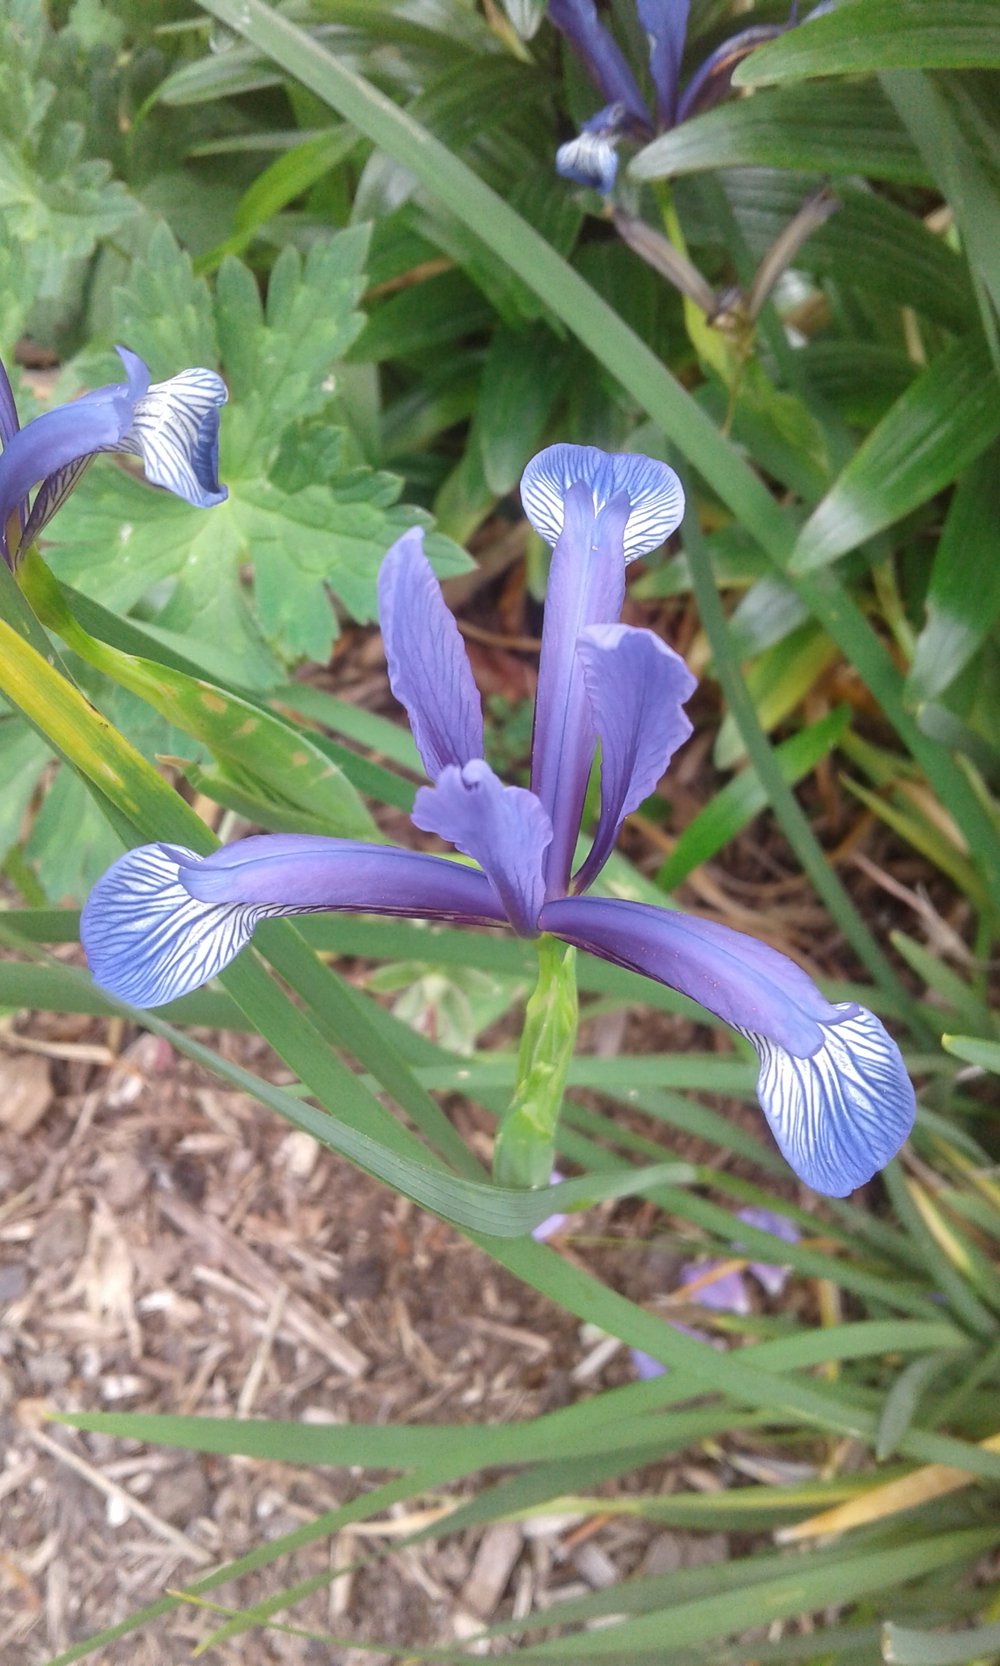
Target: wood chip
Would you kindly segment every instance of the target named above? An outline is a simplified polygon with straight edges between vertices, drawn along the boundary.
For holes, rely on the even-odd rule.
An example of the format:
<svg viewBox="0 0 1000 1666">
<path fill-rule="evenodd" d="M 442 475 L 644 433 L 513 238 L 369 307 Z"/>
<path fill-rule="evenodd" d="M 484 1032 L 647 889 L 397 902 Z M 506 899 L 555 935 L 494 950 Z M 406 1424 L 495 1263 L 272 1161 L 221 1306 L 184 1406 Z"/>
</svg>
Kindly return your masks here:
<svg viewBox="0 0 1000 1666">
<path fill-rule="evenodd" d="M 469 1575 L 461 1591 L 461 1602 L 482 1620 L 492 1617 L 507 1585 L 523 1544 L 523 1536 L 518 1526 L 513 1523 L 498 1523 L 486 1530 L 481 1540 Z"/>
<path fill-rule="evenodd" d="M 251 1250 L 223 1226 L 172 1193 L 165 1192 L 158 1195 L 159 1209 L 174 1225 L 204 1248 L 211 1260 L 220 1263 L 236 1274 L 269 1305 L 278 1290 L 284 1287 L 283 1282 L 264 1259 Z M 329 1361 L 337 1370 L 352 1378 L 360 1377 L 368 1369 L 369 1359 L 299 1297 L 289 1296 L 281 1323 L 299 1339 Z"/>
<path fill-rule="evenodd" d="M 10 1055 L 0 1054 L 0 1124 L 18 1136 L 26 1136 L 39 1124 L 52 1103 L 53 1095 L 50 1067 L 44 1056 L 25 1052 L 19 1052 Z"/>
</svg>

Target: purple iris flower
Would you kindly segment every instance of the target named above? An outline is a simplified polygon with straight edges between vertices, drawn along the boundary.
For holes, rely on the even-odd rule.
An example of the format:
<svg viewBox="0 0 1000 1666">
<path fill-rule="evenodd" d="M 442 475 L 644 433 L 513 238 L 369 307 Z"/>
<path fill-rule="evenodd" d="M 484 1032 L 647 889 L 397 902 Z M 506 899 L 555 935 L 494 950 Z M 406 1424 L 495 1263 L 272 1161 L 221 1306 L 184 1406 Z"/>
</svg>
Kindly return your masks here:
<svg viewBox="0 0 1000 1666">
<path fill-rule="evenodd" d="M 636 13 L 648 40 L 649 70 L 654 96 L 655 118 L 650 112 L 625 57 L 598 16 L 594 0 L 549 0 L 548 16 L 563 35 L 608 103 L 585 123 L 578 137 L 558 148 L 556 166 L 561 176 L 608 194 L 613 187 L 617 170 L 616 145 L 624 136 L 642 142 L 717 104 L 728 92 L 736 66 L 755 48 L 792 25 L 751 25 L 724 42 L 705 59 L 680 93 L 680 70 L 688 20 L 689 0 L 636 0 Z"/>
<path fill-rule="evenodd" d="M 162 383 L 151 385 L 149 369 L 138 356 L 121 346 L 117 348 L 128 380 L 91 391 L 72 401 L 47 410 L 21 429 L 7 375 L 0 363 L 0 552 L 11 569 L 39 535 L 98 452 L 120 452 L 140 458 L 147 481 L 171 491 L 196 507 L 211 507 L 228 496 L 216 477 L 219 407 L 228 399 L 225 384 L 215 372 L 200 368 L 188 369 Z M 29 493 L 36 484 L 39 488 L 29 508 Z"/>
<path fill-rule="evenodd" d="M 520 492 L 528 520 L 553 549 L 544 622 L 532 745 L 530 789 L 504 785 L 484 759 L 481 704 L 460 634 L 422 549 L 420 529 L 406 532 L 390 549 L 379 572 L 379 610 L 392 689 L 408 713 L 415 742 L 432 784 L 417 790 L 412 820 L 448 842 L 479 866 L 393 847 L 301 835 L 254 835 L 205 857 L 173 844 L 151 844 L 122 856 L 95 886 L 82 913 L 82 937 L 93 976 L 109 992 L 140 1007 L 169 1002 L 206 982 L 231 960 L 265 918 L 336 909 L 509 926 L 526 938 L 545 932 L 689 995 L 748 1039 L 759 1054 L 758 1096 L 779 1146 L 796 1173 L 817 1191 L 844 1196 L 889 1161 L 911 1129 L 915 1099 L 898 1050 L 877 1018 L 856 1003 L 831 1004 L 796 965 L 768 946 L 717 923 L 646 904 L 581 895 L 605 865 L 624 819 L 651 793 L 691 726 L 682 708 L 696 684 L 682 660 L 650 631 L 619 624 L 628 561 L 657 547 L 681 521 L 684 495 L 672 470 L 647 458 L 560 443 L 535 456 L 525 471 Z M 575 873 L 573 863 L 587 783 L 599 741 L 601 807 L 589 851 Z"/>
</svg>

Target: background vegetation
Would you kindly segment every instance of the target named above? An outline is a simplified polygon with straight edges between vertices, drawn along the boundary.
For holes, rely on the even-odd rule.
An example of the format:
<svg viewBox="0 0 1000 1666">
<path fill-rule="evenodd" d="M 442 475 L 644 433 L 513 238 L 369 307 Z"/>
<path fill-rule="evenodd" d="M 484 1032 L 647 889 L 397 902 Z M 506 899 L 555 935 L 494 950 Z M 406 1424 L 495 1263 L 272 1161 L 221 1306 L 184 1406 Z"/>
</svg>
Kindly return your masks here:
<svg viewBox="0 0 1000 1666">
<path fill-rule="evenodd" d="M 667 1497 L 630 1486 L 628 1508 L 665 1523 L 745 1533 L 746 1554 L 718 1567 L 647 1577 L 494 1627 L 525 1660 L 959 1663 L 998 1658 L 1000 1228 L 995 1091 L 1000 1042 L 989 986 L 999 910 L 1000 102 L 1000 26 L 992 0 L 848 0 L 744 60 L 735 97 L 621 160 L 629 211 L 683 248 L 730 316 L 717 325 L 619 238 L 599 198 L 555 177 L 553 151 L 596 106 L 593 90 L 534 0 L 167 0 L 0 0 L 0 341 L 24 418 L 50 365 L 56 397 L 115 378 L 114 341 L 127 341 L 162 378 L 188 363 L 220 367 L 230 388 L 220 447 L 229 501 L 209 516 L 149 491 L 111 464 L 94 467 L 52 526 L 48 552 L 69 623 L 51 640 L 0 569 L 0 849 L 6 878 L 0 1004 L 125 1015 L 45 947 L 74 936 L 72 903 L 125 844 L 164 837 L 209 850 L 216 835 L 191 804 L 219 806 L 214 825 L 365 834 L 369 804 L 408 809 L 415 762 L 408 737 L 316 676 L 345 623 L 372 621 L 378 559 L 401 529 L 420 520 L 441 575 L 467 573 L 520 536 L 527 625 L 545 584 L 538 551 L 519 531 L 515 484 L 530 454 L 556 437 L 664 456 L 684 475 L 690 506 L 677 546 L 634 582 L 633 603 L 671 629 L 722 701 L 699 812 L 682 830 L 666 797 L 649 801 L 607 874 L 614 892 L 657 899 L 745 853 L 749 824 L 783 873 L 801 871 L 827 911 L 833 993 L 863 993 L 900 1035 L 921 1091 L 913 1148 L 863 1200 L 803 1208 L 764 1139 L 719 1113 L 719 1098 L 752 1101 L 751 1064 L 703 1030 L 700 1050 L 577 1059 L 560 1147 L 578 1202 L 639 1192 L 659 1209 L 657 1232 L 691 1250 L 731 1252 L 733 1206 L 777 1202 L 804 1235 L 786 1254 L 812 1323 L 781 1310 L 726 1321 L 728 1352 L 689 1338 L 528 1233 L 545 1199 L 498 1195 L 434 1097 L 455 1087 L 495 1114 L 513 1075 L 510 1047 L 475 1048 L 483 1028 L 516 999 L 527 965 L 521 946 L 387 922 L 272 923 L 214 991 L 136 1019 L 331 1148 L 451 1222 L 516 1277 L 671 1369 L 514 1428 L 307 1427 L 118 1415 L 75 1419 L 78 1425 L 187 1446 L 397 1472 L 307 1530 L 312 1536 L 463 1481 L 465 1502 L 423 1532 L 438 1535 L 599 1491 L 670 1452 L 753 1434 L 775 1463 L 769 1482 Z M 332 957 L 360 947 L 394 985 L 412 962 L 441 971 L 439 1044 L 339 979 Z M 750 321 L 754 274 L 805 199 L 827 185 L 837 202 Z M 296 1078 L 292 1089 L 271 1088 L 192 1035 L 193 1026 L 260 1030 Z M 581 968 L 587 1001 L 690 1013 L 684 1001 L 595 962 Z M 695 0 L 688 67 L 736 26 L 728 4 Z M 221 1620 L 216 1641 L 265 1625 L 300 1592 Z M 281 1538 L 200 1583 L 202 1593 L 291 1549 Z M 510 977 L 498 1000 L 459 1000 L 472 968 Z M 614 0 L 607 13 L 638 67 L 642 48 L 631 4 Z M 523 710 L 493 711 L 515 767 L 524 757 Z M 232 738 L 249 706 L 269 719 L 252 760 Z M 709 1160 L 712 1148 L 754 1160 L 753 1181 Z M 673 1163 L 677 1138 L 705 1141 L 703 1166 Z M 155 690 L 128 671 L 128 654 L 160 667 Z M 67 1650 L 59 1662 L 99 1655 L 110 1633 Z M 115 1632 L 146 1624 L 178 1598 L 166 1597 Z M 748 1645 L 746 1632 L 816 1613 Z M 770 1237 L 746 1228 L 745 1249 L 766 1256 Z M 379 1638 L 411 1660 L 447 1656 Z M 784 6 L 762 3 L 754 20 L 784 21 Z M 194 678 L 218 693 L 208 720 Z M 652 1141 L 623 1107 L 661 1125 Z"/>
</svg>

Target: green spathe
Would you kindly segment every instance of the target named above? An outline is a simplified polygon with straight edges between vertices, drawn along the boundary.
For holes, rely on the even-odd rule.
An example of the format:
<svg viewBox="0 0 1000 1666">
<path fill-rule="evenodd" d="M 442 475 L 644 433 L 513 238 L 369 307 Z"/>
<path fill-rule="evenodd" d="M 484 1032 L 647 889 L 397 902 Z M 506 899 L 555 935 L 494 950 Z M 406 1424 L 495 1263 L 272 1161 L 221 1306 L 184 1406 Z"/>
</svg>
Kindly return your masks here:
<svg viewBox="0 0 1000 1666">
<path fill-rule="evenodd" d="M 494 1148 L 493 1173 L 496 1183 L 513 1187 L 540 1187 L 549 1185 L 554 1161 L 556 1131 L 569 1065 L 574 1053 L 578 1019 L 576 950 L 543 933 L 536 941 L 539 965 L 536 985 L 527 1003 L 512 1101 L 499 1126 Z"/>
</svg>

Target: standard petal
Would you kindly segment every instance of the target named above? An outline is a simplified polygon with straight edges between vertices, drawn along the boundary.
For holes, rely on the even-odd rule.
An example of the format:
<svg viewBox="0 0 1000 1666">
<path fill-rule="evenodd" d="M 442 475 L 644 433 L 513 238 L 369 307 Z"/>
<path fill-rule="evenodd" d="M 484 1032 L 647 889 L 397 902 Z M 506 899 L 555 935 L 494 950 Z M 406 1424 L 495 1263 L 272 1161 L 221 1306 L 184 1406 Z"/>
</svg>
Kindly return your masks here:
<svg viewBox="0 0 1000 1666">
<path fill-rule="evenodd" d="M 378 580 L 378 604 L 390 684 L 395 697 L 406 710 L 416 744 L 429 777 L 434 781 L 447 766 L 461 766 L 483 754 L 483 729 L 481 703 L 462 638 L 423 550 L 423 531 L 413 527 L 392 545 L 381 563 Z"/>
<path fill-rule="evenodd" d="M 180 846 L 159 843 L 130 851 L 113 864 L 92 889 L 81 915 L 81 938 L 94 981 L 117 997 L 140 1007 L 159 1006 L 203 985 L 235 957 L 263 918 L 339 910 L 496 923 L 503 917 L 485 877 L 441 859 L 412 852 L 331 839 L 262 835 L 247 839 L 204 858 Z"/>
<path fill-rule="evenodd" d="M 623 527 L 628 513 L 628 500 L 619 495 L 596 514 L 590 489 L 584 481 L 575 481 L 566 492 L 562 528 L 552 556 L 545 608 L 531 751 L 531 786 L 552 822 L 553 836 L 545 861 L 547 895 L 562 895 L 567 888 L 595 744 L 594 733 L 576 644 L 582 630 L 594 624 L 610 623 L 618 619 L 624 595 Z"/>
<path fill-rule="evenodd" d="M 609 103 L 620 102 L 637 125 L 648 133 L 652 131 L 649 115 L 633 75 L 613 38 L 598 18 L 594 0 L 549 0 L 548 17 L 561 32 Z"/>
<path fill-rule="evenodd" d="M 753 25 L 724 42 L 709 55 L 694 73 L 678 102 L 674 119 L 677 124 L 713 107 L 723 99 L 730 89 L 733 74 L 739 63 L 757 47 L 783 33 L 790 25 Z"/>
<path fill-rule="evenodd" d="M 441 772 L 434 787 L 419 789 L 411 816 L 416 826 L 447 840 L 478 862 L 490 881 L 514 930 L 523 936 L 536 936 L 538 915 L 544 899 L 543 856 L 552 839 L 552 824 L 536 795 L 522 788 L 504 785 L 482 758 L 472 760 L 462 768 L 450 766 Z"/>
<path fill-rule="evenodd" d="M 822 1045 L 808 1058 L 795 1056 L 761 1033 L 744 1031 L 761 1059 L 756 1092 L 780 1151 L 797 1175 L 819 1193 L 842 1198 L 871 1178 L 893 1158 L 911 1131 L 915 1116 L 915 1095 L 897 1046 L 871 1011 L 845 1004 L 832 1022 L 821 1023 Z"/>
<path fill-rule="evenodd" d="M 821 1024 L 837 1020 L 840 1010 L 823 996 L 809 977 L 790 960 L 756 939 L 716 923 L 655 906 L 590 896 L 547 901 L 538 922 L 541 927 L 604 958 L 653 978 L 693 999 L 736 1029 L 764 1034 L 799 1057 L 807 1057 L 822 1045 Z"/>
<path fill-rule="evenodd" d="M 152 384 L 136 401 L 131 422 L 116 448 L 141 459 L 146 480 L 170 491 L 195 507 L 208 508 L 224 501 L 228 494 L 217 478 L 219 410 L 229 396 L 220 376 L 205 368 L 186 369 L 163 383 Z"/>
<path fill-rule="evenodd" d="M 678 85 L 689 11 L 689 0 L 636 0 L 636 12 L 648 39 L 650 75 L 654 86 L 657 121 L 660 129 L 670 129 L 675 119 Z"/>
<path fill-rule="evenodd" d="M 678 477 L 667 465 L 641 455 L 625 453 L 610 454 L 594 447 L 561 443 L 546 448 L 529 462 L 521 479 L 521 498 L 526 516 L 542 538 L 553 548 L 562 533 L 566 495 L 575 483 L 584 482 L 591 492 L 595 516 L 616 497 L 624 495 L 630 506 L 622 543 L 626 563 L 657 548 L 679 526 L 684 510 L 684 494 Z"/>
<path fill-rule="evenodd" d="M 692 724 L 682 708 L 695 690 L 696 680 L 680 657 L 650 631 L 617 624 L 588 627 L 576 641 L 594 729 L 601 744 L 601 813 L 591 850 L 574 882 L 575 889 L 584 890 L 602 869 L 610 854 L 622 822 L 654 789 L 676 751 L 692 733 Z"/>
</svg>

